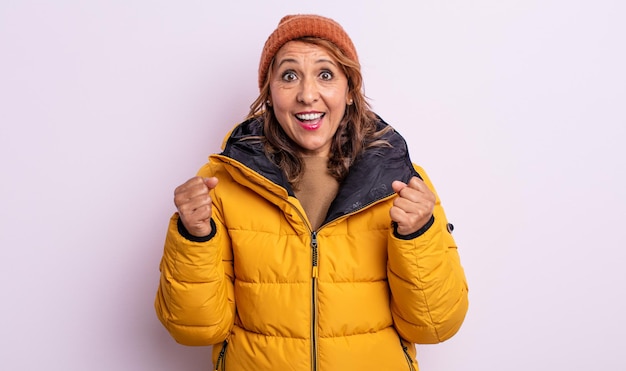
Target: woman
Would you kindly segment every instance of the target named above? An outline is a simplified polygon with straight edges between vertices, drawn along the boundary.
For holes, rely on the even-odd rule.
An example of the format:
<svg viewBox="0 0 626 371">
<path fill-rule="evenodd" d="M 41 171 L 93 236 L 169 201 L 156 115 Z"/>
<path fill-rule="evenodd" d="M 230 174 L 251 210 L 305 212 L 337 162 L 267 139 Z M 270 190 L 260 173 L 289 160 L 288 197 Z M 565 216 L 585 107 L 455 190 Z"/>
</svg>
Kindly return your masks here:
<svg viewBox="0 0 626 371">
<path fill-rule="evenodd" d="M 259 68 L 259 97 L 251 106 L 250 117 L 227 134 L 222 153 L 212 156 L 196 176 L 175 189 L 176 212 L 170 221 L 161 268 L 161 278 L 155 305 L 159 319 L 177 341 L 187 345 L 212 345 L 215 370 L 417 370 L 414 343 L 437 343 L 452 337 L 461 326 L 468 306 L 467 286 L 451 230 L 434 189 L 422 169 L 411 163 L 404 139 L 370 110 L 363 94 L 359 62 L 353 43 L 340 25 L 330 19 L 314 15 L 285 16 L 265 44 Z"/>
</svg>

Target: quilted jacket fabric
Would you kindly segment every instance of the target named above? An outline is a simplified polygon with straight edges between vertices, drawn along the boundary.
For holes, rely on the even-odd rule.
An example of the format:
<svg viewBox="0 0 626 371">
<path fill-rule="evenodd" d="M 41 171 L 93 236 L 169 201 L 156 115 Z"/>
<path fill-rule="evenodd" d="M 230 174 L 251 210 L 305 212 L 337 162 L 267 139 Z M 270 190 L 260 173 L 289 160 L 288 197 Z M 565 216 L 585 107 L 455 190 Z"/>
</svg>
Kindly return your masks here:
<svg viewBox="0 0 626 371">
<path fill-rule="evenodd" d="M 251 139 L 262 134 L 262 121 L 256 117 L 236 126 L 226 138 L 222 154 L 210 156 L 209 161 L 197 174 L 204 177 L 216 176 L 220 182 L 213 192 L 213 234 L 204 238 L 195 238 L 187 233 L 175 213 L 170 221 L 161 266 L 161 277 L 155 304 L 158 317 L 176 341 L 188 345 L 213 345 L 213 361 L 217 370 L 321 370 L 417 370 L 414 343 L 437 343 L 452 337 L 462 325 L 468 306 L 468 289 L 456 246 L 438 196 L 431 223 L 413 236 L 398 236 L 388 215 L 395 195 L 391 187 L 392 180 L 407 182 L 413 176 L 420 176 L 434 193 L 434 189 L 423 169 L 411 163 L 404 139 L 396 131 L 389 131 L 384 138 L 393 146 L 368 150 L 352 167 L 348 177 L 344 180 L 323 224 L 318 230 L 311 230 L 304 211 L 281 170 L 268 160 L 259 141 Z"/>
</svg>

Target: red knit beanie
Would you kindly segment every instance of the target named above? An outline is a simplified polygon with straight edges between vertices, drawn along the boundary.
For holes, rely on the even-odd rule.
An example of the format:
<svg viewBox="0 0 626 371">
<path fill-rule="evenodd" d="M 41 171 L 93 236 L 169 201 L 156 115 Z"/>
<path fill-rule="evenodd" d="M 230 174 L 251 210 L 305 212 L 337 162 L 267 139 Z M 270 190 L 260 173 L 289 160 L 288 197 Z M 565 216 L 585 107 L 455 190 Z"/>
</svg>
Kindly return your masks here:
<svg viewBox="0 0 626 371">
<path fill-rule="evenodd" d="M 268 70 L 272 60 L 280 48 L 289 41 L 304 37 L 317 37 L 331 42 L 337 46 L 348 58 L 358 63 L 358 58 L 355 47 L 347 34 L 341 26 L 332 19 L 317 15 L 287 15 L 281 19 L 276 29 L 268 38 L 264 46 L 260 61 L 258 78 L 259 88 L 262 88 L 268 73 Z"/>
</svg>

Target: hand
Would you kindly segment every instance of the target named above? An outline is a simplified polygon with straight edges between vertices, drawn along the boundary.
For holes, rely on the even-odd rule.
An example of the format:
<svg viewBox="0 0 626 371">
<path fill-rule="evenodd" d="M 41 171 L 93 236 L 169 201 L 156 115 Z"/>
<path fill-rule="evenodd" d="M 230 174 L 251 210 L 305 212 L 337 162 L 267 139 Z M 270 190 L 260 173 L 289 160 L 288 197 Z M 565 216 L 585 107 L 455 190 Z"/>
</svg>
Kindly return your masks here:
<svg viewBox="0 0 626 371">
<path fill-rule="evenodd" d="M 218 179 L 214 177 L 209 178 L 195 177 L 189 180 L 175 189 L 174 196 L 174 202 L 177 208 L 182 223 L 190 234 L 197 237 L 202 237 L 210 235 L 212 231 L 210 221 L 212 214 L 212 200 L 208 192 L 217 186 Z"/>
<path fill-rule="evenodd" d="M 390 211 L 391 220 L 397 223 L 397 233 L 403 235 L 409 235 L 416 232 L 426 224 L 432 216 L 436 198 L 434 194 L 426 185 L 422 180 L 417 177 L 412 177 L 408 184 L 396 180 L 392 183 L 392 187 L 398 196 L 394 201 Z"/>
</svg>

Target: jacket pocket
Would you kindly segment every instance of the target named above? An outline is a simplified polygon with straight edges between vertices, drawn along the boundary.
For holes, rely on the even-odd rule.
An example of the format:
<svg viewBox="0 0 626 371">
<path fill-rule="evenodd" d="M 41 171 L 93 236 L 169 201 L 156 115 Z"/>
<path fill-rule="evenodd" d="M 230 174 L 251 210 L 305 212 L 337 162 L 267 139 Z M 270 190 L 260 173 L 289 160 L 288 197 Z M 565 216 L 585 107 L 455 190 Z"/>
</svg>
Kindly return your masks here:
<svg viewBox="0 0 626 371">
<path fill-rule="evenodd" d="M 228 344 L 228 340 L 225 340 L 222 345 L 222 347 L 217 360 L 216 363 L 215 371 L 225 371 L 225 364 L 226 352 Z"/>
</svg>

